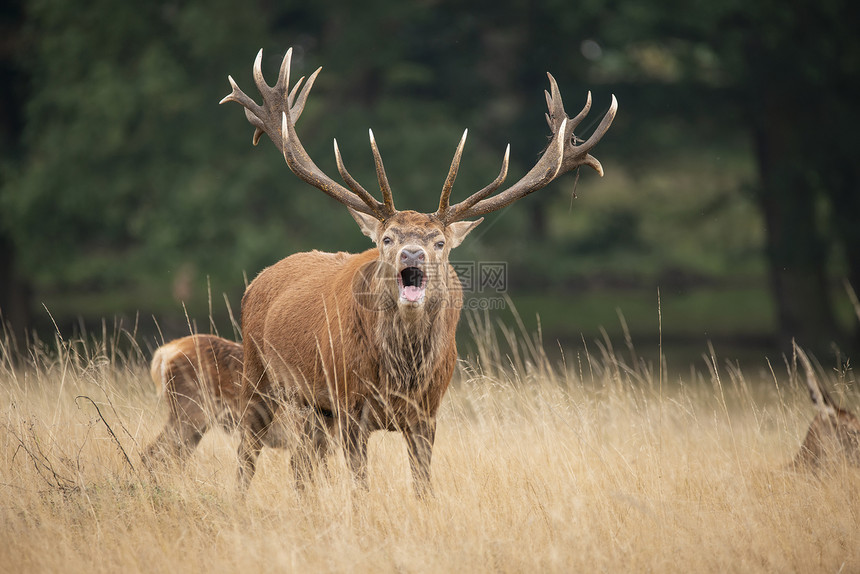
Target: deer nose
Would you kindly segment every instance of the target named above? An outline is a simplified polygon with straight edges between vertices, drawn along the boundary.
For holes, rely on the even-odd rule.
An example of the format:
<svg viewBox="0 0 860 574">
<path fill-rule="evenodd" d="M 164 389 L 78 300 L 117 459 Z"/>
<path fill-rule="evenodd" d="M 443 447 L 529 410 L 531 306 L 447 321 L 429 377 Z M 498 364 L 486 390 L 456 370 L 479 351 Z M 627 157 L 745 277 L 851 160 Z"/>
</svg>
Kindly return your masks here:
<svg viewBox="0 0 860 574">
<path fill-rule="evenodd" d="M 401 264 L 408 266 L 417 266 L 424 263 L 426 256 L 424 250 L 419 247 L 414 248 L 403 248 L 400 255 Z"/>
</svg>

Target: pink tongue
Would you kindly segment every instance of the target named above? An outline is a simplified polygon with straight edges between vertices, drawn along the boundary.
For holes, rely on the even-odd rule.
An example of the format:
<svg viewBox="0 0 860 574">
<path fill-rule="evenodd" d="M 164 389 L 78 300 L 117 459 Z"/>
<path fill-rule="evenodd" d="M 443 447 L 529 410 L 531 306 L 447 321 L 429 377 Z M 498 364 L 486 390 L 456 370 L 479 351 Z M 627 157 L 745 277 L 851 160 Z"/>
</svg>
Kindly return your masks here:
<svg viewBox="0 0 860 574">
<path fill-rule="evenodd" d="M 414 302 L 418 301 L 420 297 L 424 294 L 424 289 L 420 287 L 416 286 L 405 286 L 402 290 L 402 296 L 410 302 Z"/>
</svg>

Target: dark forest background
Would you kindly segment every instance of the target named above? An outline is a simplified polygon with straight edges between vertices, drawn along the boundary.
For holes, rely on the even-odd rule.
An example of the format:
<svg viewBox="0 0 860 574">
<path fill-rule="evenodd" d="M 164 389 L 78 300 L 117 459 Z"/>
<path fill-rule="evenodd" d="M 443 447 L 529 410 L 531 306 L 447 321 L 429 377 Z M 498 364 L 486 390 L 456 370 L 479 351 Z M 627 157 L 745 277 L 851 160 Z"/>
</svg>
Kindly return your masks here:
<svg viewBox="0 0 860 574">
<path fill-rule="evenodd" d="M 0 313 L 21 342 L 59 330 L 64 334 L 118 324 L 154 341 L 157 324 L 166 338 L 187 333 L 190 327 L 235 336 L 228 314 L 237 318 L 245 281 L 279 258 L 303 249 L 360 250 L 369 246 L 343 207 L 293 176 L 271 144 L 251 147 L 251 129 L 237 105 L 217 105 L 229 91 L 228 73 L 252 95 L 251 65 L 258 50 L 264 48 L 264 72 L 272 79 L 287 48 L 293 46 L 297 76 L 324 67 L 297 130 L 320 168 L 337 177 L 331 142 L 336 136 L 351 172 L 368 187 L 375 181 L 366 128 L 373 127 L 400 208 L 432 211 L 462 129 L 470 134 L 454 195 L 461 199 L 495 178 L 507 142 L 512 143 L 511 182 L 529 170 L 547 141 L 544 95 L 547 70 L 558 80 L 569 114 L 578 111 L 590 89 L 596 103 L 581 135 L 588 135 L 616 94 L 620 105 L 617 120 L 594 152 L 607 170 L 603 179 L 584 169 L 490 217 L 454 255 L 457 260 L 505 262 L 508 295 L 530 329 L 539 313 L 544 339 L 580 346 L 604 335 L 620 342 L 625 330 L 639 348 L 677 349 L 676 357 L 697 356 L 710 340 L 725 356 L 754 357 L 783 351 L 792 338 L 822 354 L 852 355 L 860 332 L 850 287 L 860 288 L 860 163 L 857 158 L 860 123 L 860 39 L 848 0 L 729 0 L 644 2 L 640 0 L 349 2 L 191 1 L 128 3 L 117 0 L 4 0 L 0 13 Z"/>
</svg>

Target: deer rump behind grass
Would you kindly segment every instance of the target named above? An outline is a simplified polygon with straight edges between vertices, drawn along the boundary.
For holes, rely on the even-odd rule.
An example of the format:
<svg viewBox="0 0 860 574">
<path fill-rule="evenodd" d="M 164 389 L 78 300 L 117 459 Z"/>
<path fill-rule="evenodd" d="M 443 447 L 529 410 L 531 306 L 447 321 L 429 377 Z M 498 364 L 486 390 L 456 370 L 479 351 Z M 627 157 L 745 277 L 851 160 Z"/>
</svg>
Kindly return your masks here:
<svg viewBox="0 0 860 574">
<path fill-rule="evenodd" d="M 213 426 L 219 426 L 230 432 L 236 428 L 240 417 L 238 405 L 243 358 L 242 345 L 218 337 L 209 335 L 193 335 L 171 341 L 161 346 L 153 354 L 150 371 L 152 379 L 168 409 L 168 419 L 160 433 L 144 451 L 142 456 L 146 463 L 170 460 L 184 460 L 193 452 L 205 432 Z"/>
<path fill-rule="evenodd" d="M 168 419 L 161 431 L 142 453 L 142 460 L 149 466 L 166 462 L 182 462 L 193 453 L 205 433 L 211 428 L 221 428 L 229 433 L 237 429 L 242 416 L 240 398 L 244 354 L 242 345 L 214 335 L 198 334 L 173 340 L 157 348 L 151 361 L 150 374 L 158 392 L 167 406 Z M 278 420 L 265 436 L 265 445 L 284 449 L 296 439 L 288 433 L 297 431 L 291 420 Z"/>
<path fill-rule="evenodd" d="M 312 162 L 294 130 L 320 69 L 290 88 L 291 49 L 284 58 L 274 88 L 263 80 L 261 49 L 253 68 L 254 80 L 264 102 L 259 106 L 229 78 L 233 91 L 221 101 L 239 102 L 254 129 L 254 145 L 266 133 L 297 176 L 345 205 L 363 231 L 377 246 L 359 254 L 310 252 L 295 254 L 262 271 L 247 288 L 242 303 L 244 360 L 240 407 L 242 413 L 239 476 L 240 489 L 246 489 L 255 471 L 257 459 L 273 421 L 284 414 L 299 427 L 290 462 L 299 485 L 308 478 L 314 464 L 330 447 L 328 437 L 336 437 L 343 447 L 350 468 L 360 483 L 366 484 L 367 441 L 371 433 L 382 429 L 404 433 L 415 489 L 421 495 L 430 489 L 430 467 L 438 408 L 452 378 L 457 356 L 455 337 L 463 296 L 458 277 L 448 261 L 450 252 L 483 220 L 480 216 L 502 208 L 539 189 L 562 174 L 585 164 L 603 174 L 601 163 L 588 153 L 606 133 L 617 110 L 616 98 L 591 137 L 584 142 L 576 138 L 573 131 L 590 111 L 590 93 L 583 110 L 574 118 L 567 117 L 553 76 L 546 96 L 552 141 L 534 167 L 520 180 L 497 194 L 506 177 L 510 147 L 506 152 L 497 179 L 455 206 L 449 201 L 466 138 L 464 132 L 442 189 L 438 210 L 431 214 L 397 210 L 376 142 L 371 131 L 370 142 L 383 201 L 378 201 L 347 172 L 335 140 L 334 147 L 338 170 L 347 187 L 334 182 Z"/>
</svg>

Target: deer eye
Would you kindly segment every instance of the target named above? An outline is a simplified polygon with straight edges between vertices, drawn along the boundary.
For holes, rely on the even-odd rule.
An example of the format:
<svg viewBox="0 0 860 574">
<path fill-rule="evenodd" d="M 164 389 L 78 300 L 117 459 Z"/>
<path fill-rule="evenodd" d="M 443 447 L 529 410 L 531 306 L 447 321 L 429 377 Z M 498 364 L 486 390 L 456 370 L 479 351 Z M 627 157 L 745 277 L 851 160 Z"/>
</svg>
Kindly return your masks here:
<svg viewBox="0 0 860 574">
<path fill-rule="evenodd" d="M 444 248 L 445 242 L 443 241 L 437 241 L 435 245 L 436 249 L 440 250 Z"/>
<path fill-rule="evenodd" d="M 387 246 L 391 244 L 392 243 L 392 239 L 390 237 L 386 236 L 382 238 L 382 241 L 383 245 Z"/>
</svg>

